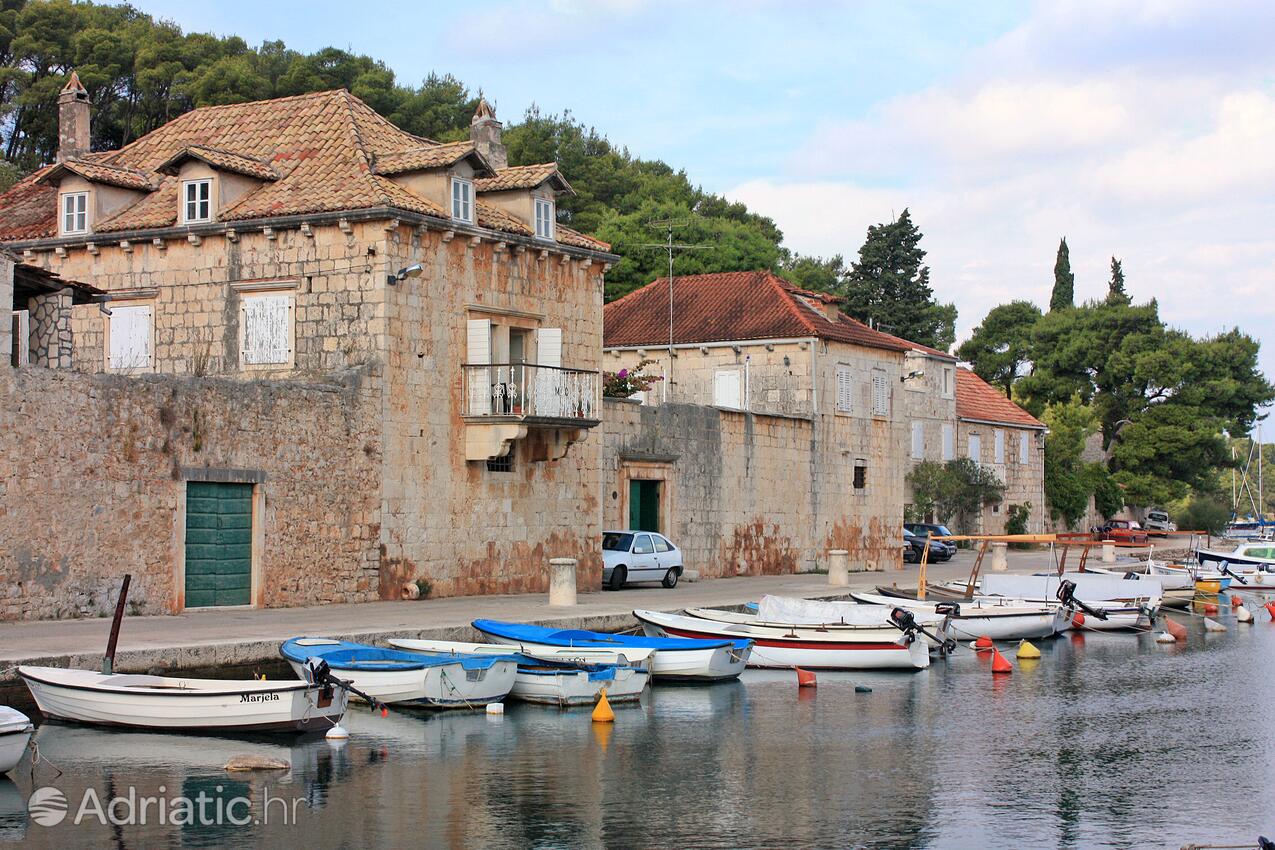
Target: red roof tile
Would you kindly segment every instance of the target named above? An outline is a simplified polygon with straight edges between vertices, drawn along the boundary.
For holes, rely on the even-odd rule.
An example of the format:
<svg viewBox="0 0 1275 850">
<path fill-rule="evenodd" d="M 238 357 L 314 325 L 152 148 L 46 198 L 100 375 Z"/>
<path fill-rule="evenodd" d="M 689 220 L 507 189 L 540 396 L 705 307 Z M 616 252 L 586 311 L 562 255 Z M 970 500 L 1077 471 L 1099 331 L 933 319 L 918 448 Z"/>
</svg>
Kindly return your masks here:
<svg viewBox="0 0 1275 850">
<path fill-rule="evenodd" d="M 129 168 L 116 166 L 90 160 L 70 159 L 58 163 L 41 174 L 39 181 L 45 183 L 53 183 L 65 172 L 73 173 L 89 181 L 106 184 L 139 191 L 151 191 L 154 187 L 152 180 L 145 174 Z"/>
<path fill-rule="evenodd" d="M 265 181 L 275 181 L 279 176 L 277 170 L 262 160 L 223 150 L 202 145 L 193 145 L 183 149 L 156 168 L 158 172 L 165 174 L 178 174 L 177 166 L 187 159 L 198 159 L 220 170 L 233 172 Z"/>
<path fill-rule="evenodd" d="M 829 319 L 824 306 L 839 303 L 834 296 L 799 289 L 767 270 L 676 277 L 673 289 L 675 344 L 694 344 L 724 341 L 813 337 L 905 353 L 912 345 L 841 314 Z M 669 338 L 669 279 L 661 278 L 605 306 L 604 347 L 668 344 Z"/>
<path fill-rule="evenodd" d="M 1013 402 L 997 389 L 966 368 L 957 368 L 956 397 L 957 418 L 1029 428 L 1045 428 L 1044 424 Z"/>
<path fill-rule="evenodd" d="M 560 174 L 556 163 L 545 163 L 532 165 L 501 168 L 491 177 L 476 179 L 475 188 L 480 192 L 503 191 L 515 189 L 533 189 L 553 178 L 557 191 L 573 192 L 569 184 Z"/>
</svg>

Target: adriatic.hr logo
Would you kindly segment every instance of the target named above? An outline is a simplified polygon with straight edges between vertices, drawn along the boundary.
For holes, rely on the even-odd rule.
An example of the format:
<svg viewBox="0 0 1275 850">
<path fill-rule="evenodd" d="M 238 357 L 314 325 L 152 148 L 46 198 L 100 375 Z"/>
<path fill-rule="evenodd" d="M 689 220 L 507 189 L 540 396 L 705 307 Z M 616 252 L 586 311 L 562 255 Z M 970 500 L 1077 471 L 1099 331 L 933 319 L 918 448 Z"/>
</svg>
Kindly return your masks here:
<svg viewBox="0 0 1275 850">
<path fill-rule="evenodd" d="M 166 786 L 159 785 L 157 795 L 139 794 L 135 787 L 130 786 L 121 794 L 103 799 L 92 786 L 85 790 L 74 813 L 65 793 L 54 787 L 39 787 L 28 797 L 27 808 L 31 820 L 41 827 L 57 827 L 69 818 L 72 824 L 92 823 L 115 826 L 157 824 L 162 825 L 193 826 L 268 824 L 273 822 L 287 825 L 296 824 L 299 807 L 309 807 L 309 802 L 303 797 L 288 798 L 272 795 L 268 786 L 262 786 L 260 799 L 256 801 L 247 796 L 223 796 L 226 788 L 217 784 L 211 794 L 203 790 L 192 796 L 166 796 Z"/>
</svg>

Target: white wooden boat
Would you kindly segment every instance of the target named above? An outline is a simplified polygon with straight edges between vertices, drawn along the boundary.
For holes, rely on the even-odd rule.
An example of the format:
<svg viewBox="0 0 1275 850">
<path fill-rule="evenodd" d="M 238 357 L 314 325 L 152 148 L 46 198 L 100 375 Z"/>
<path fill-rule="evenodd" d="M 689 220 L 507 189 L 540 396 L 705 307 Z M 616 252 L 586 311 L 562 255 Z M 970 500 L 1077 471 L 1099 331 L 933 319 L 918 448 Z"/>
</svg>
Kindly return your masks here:
<svg viewBox="0 0 1275 850">
<path fill-rule="evenodd" d="M 287 732 L 325 731 L 335 725 L 344 714 L 348 695 L 342 688 L 305 681 L 216 680 L 133 674 L 103 674 L 86 670 L 23 666 L 17 668 L 43 715 L 51 720 L 104 726 L 212 733 Z"/>
<path fill-rule="evenodd" d="M 508 697 L 519 701 L 560 706 L 593 705 L 604 688 L 609 702 L 638 701 L 651 678 L 648 670 L 631 666 L 608 663 L 547 660 L 519 654 L 516 677 Z M 443 658 L 471 655 L 497 655 L 507 658 L 512 647 L 496 644 L 407 639 L 388 639 L 386 643 L 398 650 Z"/>
<path fill-rule="evenodd" d="M 699 639 L 744 638 L 753 641 L 753 650 L 747 661 L 750 667 L 830 669 L 923 669 L 930 665 L 928 647 L 919 635 L 895 631 L 892 636 L 818 629 L 814 627 L 780 628 L 733 623 L 725 623 L 686 616 L 645 610 L 634 610 L 634 615 L 642 624 L 646 634 L 656 637 L 679 637 Z"/>
<path fill-rule="evenodd" d="M 509 652 L 499 656 L 434 657 L 326 638 L 292 638 L 280 647 L 280 653 L 300 676 L 304 676 L 308 658 L 319 658 L 326 662 L 335 674 L 372 698 L 384 703 L 403 704 L 432 709 L 455 709 L 478 708 L 490 703 L 503 701 L 513 688 L 518 662 Z"/>
<path fill-rule="evenodd" d="M 1015 640 L 1050 637 L 1067 628 L 1068 624 L 1058 605 L 1013 605 L 1002 599 L 986 599 L 956 602 L 900 599 L 871 593 L 851 592 L 851 598 L 865 606 L 900 606 L 916 612 L 934 613 L 938 610 L 952 610 L 946 630 L 947 634 L 959 640 L 972 640 L 984 635 L 995 640 Z"/>
<path fill-rule="evenodd" d="M 814 629 L 862 636 L 891 641 L 899 637 L 900 631 L 889 619 L 893 607 L 771 597 L 767 596 L 760 601 L 759 610 L 768 614 L 732 611 L 708 608 L 687 608 L 684 613 L 689 617 L 723 623 L 766 627 L 790 631 L 795 628 Z M 915 622 L 931 633 L 920 635 L 930 647 L 939 647 L 947 637 L 945 630 L 947 617 L 931 612 L 914 612 Z M 782 600 L 782 604 L 774 604 L 776 599 Z M 839 604 L 844 609 L 834 609 Z"/>
<path fill-rule="evenodd" d="M 28 747 L 34 728 L 28 717 L 19 711 L 6 706 L 0 706 L 0 775 L 13 769 L 21 760 Z"/>
<path fill-rule="evenodd" d="M 694 682 L 723 681 L 736 678 L 743 672 L 752 647 L 747 639 L 690 640 L 679 638 L 664 638 L 639 635 L 622 635 L 576 629 L 556 629 L 552 627 L 480 619 L 472 622 L 474 628 L 497 643 L 538 651 L 542 649 L 606 649 L 626 653 L 635 648 L 655 650 L 651 671 L 656 680 Z"/>
</svg>

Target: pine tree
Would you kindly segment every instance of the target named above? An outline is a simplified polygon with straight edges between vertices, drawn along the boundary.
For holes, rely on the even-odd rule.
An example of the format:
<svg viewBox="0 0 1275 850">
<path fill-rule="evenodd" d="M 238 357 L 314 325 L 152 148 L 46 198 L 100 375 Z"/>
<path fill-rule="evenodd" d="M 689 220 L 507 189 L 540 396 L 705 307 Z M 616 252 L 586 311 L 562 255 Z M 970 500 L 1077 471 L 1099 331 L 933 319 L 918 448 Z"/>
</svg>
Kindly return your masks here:
<svg viewBox="0 0 1275 850">
<path fill-rule="evenodd" d="M 1061 240 L 1057 253 L 1054 274 L 1055 280 L 1050 301 L 1050 312 L 1054 311 L 1074 307 L 1074 276 L 1071 271 L 1069 257 L 1069 250 L 1064 236 Z"/>
<path fill-rule="evenodd" d="M 929 283 L 929 268 L 923 264 L 926 252 L 919 245 L 922 236 L 906 208 L 895 221 L 870 226 L 858 258 L 845 277 L 843 310 L 855 318 L 881 326 L 883 330 L 919 343 L 946 350 L 954 342 L 955 304 L 937 304 Z"/>
<path fill-rule="evenodd" d="M 1112 256 L 1111 261 L 1111 277 L 1109 283 L 1109 289 L 1106 299 L 1106 304 L 1120 304 L 1127 305 L 1131 304 L 1131 299 L 1125 289 L 1125 281 L 1121 261 Z"/>
</svg>

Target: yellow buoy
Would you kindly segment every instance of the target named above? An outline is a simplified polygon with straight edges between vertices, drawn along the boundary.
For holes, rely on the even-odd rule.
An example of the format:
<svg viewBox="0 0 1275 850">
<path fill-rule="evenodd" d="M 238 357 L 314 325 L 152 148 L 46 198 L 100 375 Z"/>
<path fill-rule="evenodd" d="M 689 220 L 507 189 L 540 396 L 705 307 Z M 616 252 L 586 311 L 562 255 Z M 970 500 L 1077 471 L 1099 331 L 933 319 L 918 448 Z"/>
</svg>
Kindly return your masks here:
<svg viewBox="0 0 1275 850">
<path fill-rule="evenodd" d="M 1040 650 L 1027 640 L 1022 640 L 1019 645 L 1016 655 L 1018 659 L 1038 659 L 1042 656 Z"/>
<path fill-rule="evenodd" d="M 615 721 L 615 715 L 608 702 L 605 688 L 602 688 L 599 699 L 592 713 L 592 720 L 596 723 L 610 723 Z"/>
</svg>

